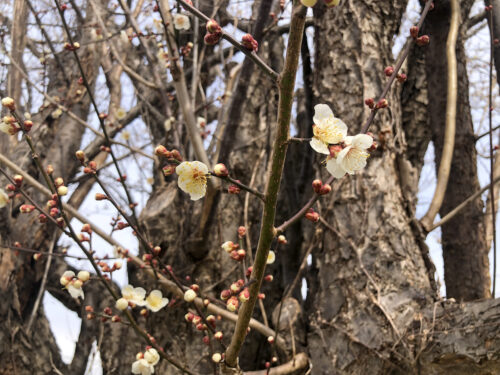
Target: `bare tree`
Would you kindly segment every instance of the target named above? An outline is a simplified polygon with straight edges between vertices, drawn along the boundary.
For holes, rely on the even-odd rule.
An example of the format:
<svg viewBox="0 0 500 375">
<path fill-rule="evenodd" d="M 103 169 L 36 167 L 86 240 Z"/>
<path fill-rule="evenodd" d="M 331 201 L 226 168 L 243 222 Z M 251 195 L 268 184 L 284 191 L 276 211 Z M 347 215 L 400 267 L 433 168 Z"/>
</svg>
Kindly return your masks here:
<svg viewBox="0 0 500 375">
<path fill-rule="evenodd" d="M 422 1 L 419 18 L 410 29 L 402 24 L 408 1 L 255 1 L 243 5 L 232 1 L 44 1 L 14 0 L 1 7 L 2 67 L 0 71 L 3 122 L 0 140 L 1 203 L 9 198 L 0 212 L 0 296 L 0 374 L 85 374 L 94 344 L 98 347 L 104 374 L 148 373 L 231 374 L 495 374 L 500 367 L 499 302 L 492 297 L 488 253 L 496 241 L 495 223 L 500 163 L 494 155 L 491 109 L 488 133 L 491 176 L 486 187 L 480 188 L 477 164 L 479 135 L 474 134 L 464 40 L 475 37 L 470 28 L 491 26 L 491 67 L 499 65 L 497 4 L 471 17 L 472 0 Z M 82 319 L 72 363 L 63 362 L 40 299 L 48 292 Z M 415 217 L 418 189 L 425 154 L 431 140 L 435 147 L 437 185 L 428 211 L 420 221 Z M 425 237 L 440 226 L 447 298 L 441 297 Z M 91 276 L 71 265 L 67 240 L 93 268 Z M 132 289 L 122 289 L 113 277 L 122 264 L 122 257 Z M 87 217 L 92 209 L 109 213 L 107 221 L 94 223 Z M 398 33 L 406 39 L 398 56 L 392 56 L 393 41 Z M 481 194 L 488 190 L 486 205 Z"/>
</svg>

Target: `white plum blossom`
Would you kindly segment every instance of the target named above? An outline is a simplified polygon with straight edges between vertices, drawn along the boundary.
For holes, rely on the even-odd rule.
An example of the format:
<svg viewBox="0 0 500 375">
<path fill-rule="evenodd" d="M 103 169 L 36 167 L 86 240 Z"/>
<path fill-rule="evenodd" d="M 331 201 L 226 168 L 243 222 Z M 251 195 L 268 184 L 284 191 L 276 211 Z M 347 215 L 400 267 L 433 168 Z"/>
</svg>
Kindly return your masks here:
<svg viewBox="0 0 500 375">
<path fill-rule="evenodd" d="M 145 358 L 147 362 L 153 366 L 157 364 L 159 362 L 160 358 L 160 356 L 158 352 L 155 348 L 149 348 L 144 354 L 144 360 Z"/>
<path fill-rule="evenodd" d="M 188 30 L 190 27 L 190 21 L 189 17 L 183 14 L 182 14 L 179 13 L 174 15 L 174 26 L 176 30 Z"/>
<path fill-rule="evenodd" d="M 176 167 L 176 172 L 179 176 L 178 183 L 179 188 L 190 195 L 192 201 L 198 200 L 205 196 L 207 183 L 208 167 L 201 162 L 197 161 L 191 162 L 183 162 Z"/>
<path fill-rule="evenodd" d="M 146 290 L 140 287 L 135 288 L 131 285 L 126 285 L 126 286 L 122 288 L 121 293 L 122 293 L 122 297 L 138 306 L 143 306 L 147 303 L 144 299 L 146 294 Z"/>
<path fill-rule="evenodd" d="M 351 175 L 365 167 L 367 162 L 367 158 L 371 155 L 366 151 L 373 145 L 373 138 L 366 134 L 357 134 L 359 135 L 346 137 L 344 141 L 345 147 L 337 154 L 336 158 L 329 158 L 326 165 L 327 170 L 336 178 L 341 178 L 347 173 Z"/>
<path fill-rule="evenodd" d="M 132 368 L 131 370 L 133 374 L 145 375 L 149 375 L 154 373 L 154 366 L 147 361 L 146 359 L 142 358 L 143 359 L 139 359 L 132 364 Z"/>
<path fill-rule="evenodd" d="M 76 299 L 80 296 L 83 300 L 84 298 L 84 293 L 82 287 L 83 284 L 81 280 L 75 279 L 68 283 L 66 287 L 68 291 L 72 298 Z"/>
<path fill-rule="evenodd" d="M 152 311 L 155 312 L 159 311 L 161 309 L 167 305 L 169 301 L 168 298 L 163 298 L 161 291 L 157 290 L 153 290 L 146 299 L 146 307 Z"/>
<path fill-rule="evenodd" d="M 6 206 L 9 200 L 9 198 L 8 196 L 3 189 L 0 188 L 0 208 L 2 208 Z"/>
<path fill-rule="evenodd" d="M 127 114 L 126 110 L 120 107 L 117 110 L 116 108 L 115 115 L 118 121 L 125 119 L 123 118 L 125 118 Z"/>
<path fill-rule="evenodd" d="M 201 128 L 205 127 L 206 125 L 206 119 L 202 117 L 197 117 L 197 126 Z"/>
<path fill-rule="evenodd" d="M 314 107 L 315 111 L 313 119 L 314 123 L 313 128 L 313 132 L 314 136 L 310 142 L 311 147 L 318 153 L 329 155 L 329 150 L 328 145 L 341 143 L 347 135 L 347 125 L 339 119 L 335 117 L 328 105 L 324 104 L 319 104 Z"/>
</svg>

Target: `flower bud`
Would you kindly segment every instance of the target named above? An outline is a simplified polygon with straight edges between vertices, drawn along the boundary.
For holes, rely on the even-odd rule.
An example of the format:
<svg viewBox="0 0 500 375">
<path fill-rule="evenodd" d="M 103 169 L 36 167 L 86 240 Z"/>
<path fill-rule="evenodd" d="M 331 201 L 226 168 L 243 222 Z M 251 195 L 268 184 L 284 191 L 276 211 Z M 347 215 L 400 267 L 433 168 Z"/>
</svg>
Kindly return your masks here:
<svg viewBox="0 0 500 375">
<path fill-rule="evenodd" d="M 128 302 L 125 298 L 121 298 L 116 301 L 115 306 L 117 309 L 122 311 L 128 308 Z"/>
<path fill-rule="evenodd" d="M 252 51 L 257 52 L 258 50 L 258 43 L 253 37 L 251 34 L 245 34 L 242 38 L 241 44 L 247 49 Z"/>
<path fill-rule="evenodd" d="M 84 151 L 80 150 L 77 150 L 75 154 L 77 159 L 81 162 L 83 163 L 85 160 L 85 155 Z"/>
<path fill-rule="evenodd" d="M 195 300 L 196 296 L 196 292 L 191 289 L 188 289 L 184 294 L 184 300 L 187 302 L 191 302 Z"/>
<path fill-rule="evenodd" d="M 186 315 L 184 316 L 186 321 L 188 322 L 192 322 L 194 318 L 194 314 L 190 312 L 186 313 L 188 314 L 184 314 Z"/>
<path fill-rule="evenodd" d="M 18 186 L 18 187 L 22 185 L 23 180 L 23 176 L 21 175 L 16 175 L 13 177 L 14 183 L 15 181 L 16 186 Z"/>
<path fill-rule="evenodd" d="M 219 363 L 222 359 L 222 355 L 219 353 L 214 353 L 212 356 L 212 361 L 215 363 Z"/>
<path fill-rule="evenodd" d="M 80 279 L 75 279 L 77 280 L 73 280 L 72 283 L 71 283 L 74 288 L 80 289 L 82 287 L 83 283 Z"/>
<path fill-rule="evenodd" d="M 375 104 L 373 98 L 369 98 L 365 99 L 365 105 L 366 105 L 371 109 L 373 109 Z"/>
<path fill-rule="evenodd" d="M 42 223 L 42 224 L 47 222 L 48 220 L 47 216 L 44 214 L 40 214 L 39 217 L 39 222 Z"/>
<path fill-rule="evenodd" d="M 95 161 L 91 161 L 88 163 L 88 167 L 95 171 L 96 169 L 97 171 L 97 163 Z"/>
<path fill-rule="evenodd" d="M 282 244 L 287 244 L 287 240 L 285 236 L 283 235 L 279 235 L 278 238 L 278 242 Z"/>
<path fill-rule="evenodd" d="M 384 74 L 388 77 L 392 76 L 392 75 L 394 72 L 394 68 L 391 66 L 387 66 L 384 70 Z"/>
<path fill-rule="evenodd" d="M 215 331 L 214 337 L 215 339 L 220 341 L 221 339 L 222 341 L 223 336 L 223 332 L 219 331 L 217 331 L 216 333 Z"/>
<path fill-rule="evenodd" d="M 54 169 L 52 165 L 50 164 L 49 164 L 46 169 L 46 173 L 49 175 L 52 175 L 54 171 Z"/>
<path fill-rule="evenodd" d="M 221 28 L 217 22 L 213 19 L 212 19 L 208 21 L 206 25 L 206 29 L 208 33 L 219 33 L 222 31 Z"/>
<path fill-rule="evenodd" d="M 231 292 L 230 290 L 226 289 L 227 290 L 223 290 L 220 295 L 221 300 L 226 300 L 230 298 L 232 293 Z"/>
<path fill-rule="evenodd" d="M 376 108 L 378 109 L 382 109 L 388 107 L 388 101 L 384 98 L 382 99 L 377 103 Z"/>
<path fill-rule="evenodd" d="M 112 313 L 112 311 L 110 307 L 106 307 L 103 309 L 103 313 L 107 315 L 111 315 Z"/>
<path fill-rule="evenodd" d="M 412 26 L 410 29 L 410 34 L 412 38 L 416 39 L 418 38 L 419 28 L 418 26 Z"/>
<path fill-rule="evenodd" d="M 407 79 L 407 75 L 403 73 L 397 75 L 397 79 L 399 83 L 404 83 Z"/>
<path fill-rule="evenodd" d="M 7 186 L 6 184 L 6 190 L 12 192 L 16 191 L 17 187 L 12 184 L 8 184 Z"/>
<path fill-rule="evenodd" d="M 174 148 L 171 152 L 171 157 L 172 157 L 178 161 L 181 162 L 183 161 L 183 159 L 179 151 L 175 149 Z"/>
<path fill-rule="evenodd" d="M 121 322 L 121 318 L 117 315 L 114 315 L 111 320 L 113 322 Z"/>
<path fill-rule="evenodd" d="M 266 282 L 272 282 L 273 280 L 273 275 L 269 274 L 270 275 L 266 275 L 264 279 Z"/>
<path fill-rule="evenodd" d="M 226 305 L 227 310 L 234 312 L 238 309 L 239 304 L 238 299 L 234 296 L 233 296 L 227 300 Z"/>
<path fill-rule="evenodd" d="M 323 185 L 322 181 L 318 179 L 317 179 L 312 182 L 312 186 L 315 193 L 319 193 L 320 190 Z"/>
<path fill-rule="evenodd" d="M 108 197 L 104 194 L 100 193 L 96 193 L 95 196 L 95 200 L 99 201 L 108 199 Z"/>
<path fill-rule="evenodd" d="M 324 195 L 330 193 L 332 189 L 330 185 L 328 184 L 324 184 L 326 185 L 323 185 L 318 194 L 320 195 Z"/>
<path fill-rule="evenodd" d="M 224 177 L 228 176 L 229 173 L 227 168 L 224 164 L 220 163 L 219 163 L 214 166 L 214 174 L 219 177 Z"/>
<path fill-rule="evenodd" d="M 6 98 L 2 98 L 1 102 L 2 106 L 7 108 L 11 111 L 15 111 L 15 102 L 13 98 L 9 97 L 4 97 Z"/>
<path fill-rule="evenodd" d="M 430 39 L 428 35 L 422 35 L 416 39 L 416 44 L 419 46 L 424 46 L 430 43 Z"/>
<path fill-rule="evenodd" d="M 35 206 L 27 204 L 25 204 L 20 206 L 20 212 L 23 213 L 29 213 L 35 210 Z"/>
<path fill-rule="evenodd" d="M 202 322 L 202 318 L 200 316 L 196 315 L 195 315 L 192 320 L 192 323 L 195 325 L 197 325 L 201 323 Z"/>
<path fill-rule="evenodd" d="M 197 284 L 192 284 L 190 287 L 190 289 L 194 291 L 194 292 L 198 292 L 199 290 L 199 285 Z"/>
<path fill-rule="evenodd" d="M 250 277 L 252 273 L 253 269 L 253 268 L 251 265 L 249 268 L 248 266 L 246 273 L 246 277 Z"/>
<path fill-rule="evenodd" d="M 313 222 L 315 222 L 319 221 L 319 214 L 316 212 L 311 208 L 305 215 L 305 218 Z"/>
<path fill-rule="evenodd" d="M 77 276 L 80 281 L 85 282 L 89 280 L 90 278 L 90 273 L 87 271 L 80 271 Z"/>
<path fill-rule="evenodd" d="M 24 124 L 24 128 L 26 132 L 30 132 L 31 129 L 33 125 L 33 122 L 30 120 L 25 120 L 23 124 Z"/>
<path fill-rule="evenodd" d="M 246 235 L 246 228 L 244 226 L 240 226 L 238 229 L 238 235 L 241 239 L 242 238 Z"/>
<path fill-rule="evenodd" d="M 267 264 L 273 264 L 275 261 L 276 256 L 274 251 L 273 250 L 269 250 L 268 256 L 267 259 Z"/>
<path fill-rule="evenodd" d="M 162 156 L 167 158 L 171 157 L 171 153 L 162 145 L 158 145 L 155 149 L 155 155 L 162 157 Z"/>
<path fill-rule="evenodd" d="M 64 196 L 68 194 L 68 188 L 66 186 L 62 185 L 57 188 L 58 195 L 60 196 Z"/>
<path fill-rule="evenodd" d="M 269 336 L 267 339 L 267 341 L 271 344 L 273 344 L 275 340 L 274 341 L 274 336 Z"/>
<path fill-rule="evenodd" d="M 176 167 L 173 165 L 169 165 L 171 164 L 164 166 L 162 169 L 162 171 L 165 177 L 172 175 L 176 171 Z"/>
<path fill-rule="evenodd" d="M 234 185 L 230 185 L 228 188 L 228 193 L 231 194 L 238 194 L 242 191 L 241 190 L 238 186 Z"/>
<path fill-rule="evenodd" d="M 62 186 L 64 184 L 64 180 L 60 177 L 59 177 L 55 179 L 54 182 L 57 187 Z"/>
<path fill-rule="evenodd" d="M 231 253 L 234 249 L 235 251 L 235 244 L 231 241 L 225 241 L 221 246 L 222 249 L 228 253 Z M 236 248 L 238 247 L 236 244 Z"/>
<path fill-rule="evenodd" d="M 207 33 L 204 37 L 204 43 L 207 45 L 214 45 L 218 43 L 222 36 L 222 32 L 217 32 L 219 33 Z"/>
<path fill-rule="evenodd" d="M 263 293 L 259 293 L 257 297 L 258 299 L 263 300 L 265 299 L 266 295 Z"/>
<path fill-rule="evenodd" d="M 248 288 L 246 288 L 241 292 L 239 294 L 239 301 L 242 303 L 247 302 L 249 300 L 249 296 L 250 297 Z"/>
</svg>

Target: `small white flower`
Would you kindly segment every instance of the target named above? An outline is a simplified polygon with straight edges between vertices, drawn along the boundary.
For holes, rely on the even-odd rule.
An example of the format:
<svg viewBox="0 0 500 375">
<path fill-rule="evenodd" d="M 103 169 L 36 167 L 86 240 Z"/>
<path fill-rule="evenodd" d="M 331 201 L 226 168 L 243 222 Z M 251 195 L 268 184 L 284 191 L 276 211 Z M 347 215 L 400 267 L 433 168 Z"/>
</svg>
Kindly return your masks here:
<svg viewBox="0 0 500 375">
<path fill-rule="evenodd" d="M 51 117 L 54 119 L 58 119 L 62 114 L 62 110 L 59 108 L 55 109 L 51 114 Z"/>
<path fill-rule="evenodd" d="M 275 262 L 276 256 L 274 251 L 272 250 L 270 250 L 267 258 L 267 264 L 271 264 Z"/>
<path fill-rule="evenodd" d="M 124 298 L 130 302 L 131 302 L 138 306 L 144 306 L 146 303 L 144 299 L 146 294 L 146 292 L 143 288 L 139 287 L 135 288 L 131 285 L 126 285 L 126 286 L 122 288 L 121 292 L 123 297 Z"/>
<path fill-rule="evenodd" d="M 157 290 L 153 290 L 146 299 L 146 307 L 150 309 L 151 311 L 156 312 L 158 311 L 167 305 L 169 301 L 168 298 L 163 298 L 161 291 Z"/>
<path fill-rule="evenodd" d="M 343 141 L 347 133 L 347 127 L 344 122 L 334 116 L 328 105 L 324 104 L 319 104 L 314 107 L 315 111 L 315 114 L 313 118 L 314 123 L 313 128 L 313 132 L 314 136 L 310 142 L 311 147 L 318 153 L 329 155 L 328 144 L 337 144 Z"/>
<path fill-rule="evenodd" d="M 73 298 L 78 299 L 76 298 L 80 297 L 84 300 L 84 293 L 81 287 L 82 287 L 82 282 L 79 280 L 73 280 L 73 281 L 69 283 L 66 287 L 69 293 L 72 297 Z"/>
<path fill-rule="evenodd" d="M 203 128 L 206 126 L 206 119 L 202 117 L 197 117 L 197 126 Z"/>
<path fill-rule="evenodd" d="M 124 119 L 126 117 L 127 113 L 124 108 L 119 107 L 121 108 L 116 109 L 115 114 L 116 117 L 119 121 Z"/>
<path fill-rule="evenodd" d="M 20 129 L 20 127 L 17 122 L 13 121 L 15 122 L 10 121 L 10 116 L 5 116 L 2 122 L 0 122 L 0 131 L 9 135 L 13 135 L 17 133 Z"/>
<path fill-rule="evenodd" d="M 351 175 L 365 167 L 367 162 L 367 159 L 370 155 L 366 150 L 372 146 L 373 142 L 373 138 L 366 134 L 360 134 L 353 137 L 351 136 L 346 137 L 344 142 L 346 146 L 343 150 L 339 152 L 336 158 L 329 158 L 326 165 L 327 169 L 334 177 L 339 178 L 343 177 L 347 173 Z"/>
<path fill-rule="evenodd" d="M 126 141 L 128 141 L 130 138 L 130 133 L 128 131 L 124 130 L 123 132 L 122 130 L 121 137 L 122 139 Z"/>
<path fill-rule="evenodd" d="M 160 356 L 158 352 L 155 348 L 149 348 L 144 354 L 144 359 L 146 359 L 148 363 L 152 365 L 152 366 L 156 365 L 159 361 L 160 360 Z"/>
<path fill-rule="evenodd" d="M 131 370 L 133 374 L 145 375 L 149 375 L 154 373 L 154 366 L 149 363 L 146 359 L 139 359 L 132 364 L 132 368 Z"/>
<path fill-rule="evenodd" d="M 189 17 L 183 14 L 182 14 L 179 13 L 174 15 L 174 25 L 175 29 L 180 30 L 188 30 L 190 27 L 190 21 Z"/>
<path fill-rule="evenodd" d="M 197 161 L 191 162 L 183 162 L 176 167 L 176 172 L 179 176 L 178 181 L 179 188 L 190 195 L 191 200 L 198 200 L 205 196 L 207 183 L 208 167 L 201 162 Z"/>
<path fill-rule="evenodd" d="M 170 117 L 164 121 L 164 128 L 166 132 L 169 132 L 171 130 L 172 126 L 172 125 L 175 121 L 175 118 L 172 116 Z"/>
<path fill-rule="evenodd" d="M 228 253 L 230 253 L 235 249 L 234 244 L 232 241 L 225 241 L 221 246 L 222 249 Z"/>
<path fill-rule="evenodd" d="M 8 196 L 3 189 L 0 188 L 0 208 L 2 208 L 6 206 L 9 200 L 9 198 Z"/>
</svg>

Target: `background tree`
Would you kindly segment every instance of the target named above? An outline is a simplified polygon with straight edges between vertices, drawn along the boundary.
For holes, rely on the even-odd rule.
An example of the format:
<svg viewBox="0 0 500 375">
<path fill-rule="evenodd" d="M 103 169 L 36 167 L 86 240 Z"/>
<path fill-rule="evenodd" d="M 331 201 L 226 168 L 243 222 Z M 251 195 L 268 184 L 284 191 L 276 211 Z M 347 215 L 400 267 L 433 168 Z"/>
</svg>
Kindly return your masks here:
<svg viewBox="0 0 500 375">
<path fill-rule="evenodd" d="M 363 1 L 317 2 L 309 15 L 299 2 L 255 1 L 238 16 L 238 2 L 101 1 L 37 2 L 15 0 L 2 6 L 1 38 L 4 67 L 0 74 L 0 96 L 13 98 L 19 118 L 30 112 L 34 126 L 30 133 L 0 136 L 0 162 L 3 186 L 16 173 L 24 177 L 21 189 L 0 212 L 0 289 L 4 303 L 0 305 L 0 374 L 85 373 L 93 343 L 97 343 L 104 373 L 129 374 L 134 357 L 148 345 L 165 348 L 164 360 L 155 366 L 156 373 L 243 373 L 270 374 L 495 373 L 499 366 L 499 301 L 491 298 L 488 253 L 495 236 L 496 188 L 483 205 L 477 163 L 480 134 L 475 136 L 471 112 L 465 41 L 478 28 L 491 25 L 492 49 L 496 53 L 499 3 L 471 17 L 472 1 L 441 0 L 421 3 L 420 29 L 410 29 L 403 21 L 408 2 Z M 110 215 L 92 226 L 92 242 L 99 272 L 108 274 L 114 263 L 111 246 L 129 250 L 126 270 L 129 283 L 150 290 L 159 289 L 171 300 L 167 307 L 143 317 L 139 309 L 129 310 L 130 325 L 110 321 L 106 307 L 127 323 L 127 314 L 114 309 L 121 281 L 111 277 L 109 293 L 97 276 L 84 284 L 85 299 L 73 299 L 60 285 L 60 276 L 67 270 L 79 271 L 64 253 L 69 240 L 51 219 L 41 224 L 37 213 L 21 214 L 20 206 L 31 203 L 27 195 L 43 209 L 51 196 L 43 173 L 49 164 L 71 190 L 66 207 L 57 206 L 78 234 L 90 211 L 106 208 Z M 323 164 L 325 156 L 314 152 L 309 145 L 315 104 L 328 104 L 353 135 L 370 131 L 378 145 L 362 172 L 333 180 Z M 184 160 L 205 162 L 212 171 L 216 163 L 225 163 L 230 177 L 209 177 L 206 197 L 193 202 L 178 186 L 177 175 L 168 172 L 177 162 L 154 149 L 159 144 L 178 150 Z M 40 300 L 47 292 L 82 318 L 75 354 L 70 364 L 63 362 Z M 438 181 L 433 207 L 421 222 L 416 218 L 417 187 L 430 141 L 435 149 Z M 441 226 L 447 300 L 440 297 L 425 237 Z M 250 301 L 240 304 L 239 316 L 228 311 L 219 295 L 238 279 L 249 280 Z M 188 311 L 204 316 L 220 314 L 216 330 L 225 333 L 221 345 L 209 331 L 201 332 L 184 318 Z M 245 261 L 237 262 L 220 248 L 225 241 L 235 241 L 246 251 Z M 75 152 L 80 149 L 97 165 L 97 173 L 83 173 Z M 198 295 L 211 303 L 183 301 L 184 290 L 193 284 L 199 285 Z M 320 197 L 311 187 L 312 180 L 331 181 L 332 191 Z M 499 179 L 500 165 L 490 146 L 491 169 L 490 184 Z M 406 40 L 399 56 L 393 56 L 394 39 L 399 33 Z M 312 206 L 320 219 L 313 223 L 303 217 Z M 277 260 L 262 273 L 270 247 Z M 213 354 L 225 352 L 226 364 L 212 361 Z M 212 17 L 224 30 L 220 36 L 215 24 L 205 25 Z M 263 274 L 274 276 L 272 283 L 265 281 L 259 291 Z M 251 329 L 240 349 L 249 317 Z M 106 202 L 93 200 L 96 193 L 106 195 Z M 307 281 L 307 297 L 301 294 L 302 281 Z M 246 268 L 254 264 L 253 275 L 246 275 Z M 246 235 L 238 235 L 239 227 L 245 227 Z"/>
</svg>

